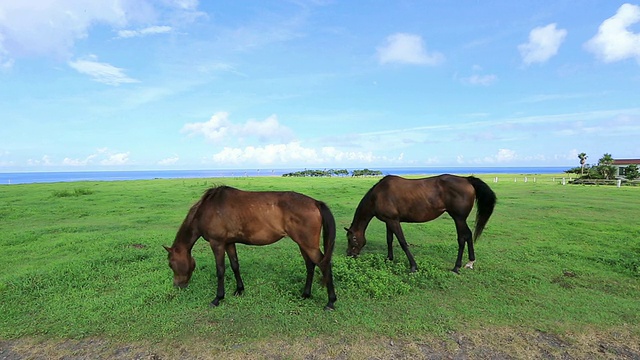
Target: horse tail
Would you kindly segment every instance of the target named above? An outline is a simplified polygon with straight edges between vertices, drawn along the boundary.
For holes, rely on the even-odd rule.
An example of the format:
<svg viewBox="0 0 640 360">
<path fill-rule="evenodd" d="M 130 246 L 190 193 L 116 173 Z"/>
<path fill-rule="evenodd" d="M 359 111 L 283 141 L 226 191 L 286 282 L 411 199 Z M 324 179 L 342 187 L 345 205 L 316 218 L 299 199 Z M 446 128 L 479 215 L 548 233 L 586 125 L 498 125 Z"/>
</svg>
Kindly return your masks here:
<svg viewBox="0 0 640 360">
<path fill-rule="evenodd" d="M 324 251 L 324 255 L 319 265 L 322 266 L 330 265 L 335 244 L 336 232 L 336 225 L 334 217 L 327 205 L 323 202 L 317 200 L 316 205 L 321 213 L 322 221 L 323 243 Z M 321 283 L 326 284 L 328 280 L 327 275 L 331 272 L 324 272 L 325 275 Z"/>
<path fill-rule="evenodd" d="M 477 208 L 475 224 L 475 228 L 473 236 L 474 243 L 479 238 L 483 231 L 485 226 L 493 212 L 497 199 L 495 192 L 482 180 L 472 176 L 467 177 L 467 179 L 474 188 L 476 193 L 476 202 Z"/>
</svg>

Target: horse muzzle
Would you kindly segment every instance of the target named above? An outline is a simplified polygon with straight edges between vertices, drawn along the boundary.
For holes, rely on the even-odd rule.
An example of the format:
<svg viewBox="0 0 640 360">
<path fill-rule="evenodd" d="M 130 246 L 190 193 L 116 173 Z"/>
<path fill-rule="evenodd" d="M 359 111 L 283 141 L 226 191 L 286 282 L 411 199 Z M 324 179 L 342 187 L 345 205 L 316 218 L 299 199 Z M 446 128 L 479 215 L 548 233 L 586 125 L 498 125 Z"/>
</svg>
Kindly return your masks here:
<svg viewBox="0 0 640 360">
<path fill-rule="evenodd" d="M 188 287 L 188 282 L 178 283 L 174 282 L 174 285 L 173 283 L 174 288 L 177 288 L 184 289 Z"/>
</svg>

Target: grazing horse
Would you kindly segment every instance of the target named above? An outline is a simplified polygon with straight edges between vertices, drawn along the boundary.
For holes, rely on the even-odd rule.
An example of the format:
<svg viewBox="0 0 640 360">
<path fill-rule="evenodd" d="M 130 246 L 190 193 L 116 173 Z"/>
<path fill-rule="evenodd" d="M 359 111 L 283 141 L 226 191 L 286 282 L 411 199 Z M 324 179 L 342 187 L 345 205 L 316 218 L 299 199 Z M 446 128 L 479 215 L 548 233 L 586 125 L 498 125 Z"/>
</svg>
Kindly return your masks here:
<svg viewBox="0 0 640 360">
<path fill-rule="evenodd" d="M 167 248 L 169 264 L 174 273 L 174 286 L 182 288 L 187 286 L 196 264 L 191 252 L 193 245 L 201 237 L 208 241 L 215 255 L 217 276 L 217 295 L 210 305 L 216 307 L 225 296 L 224 280 L 225 266 L 225 251 L 228 255 L 237 285 L 235 295 L 241 295 L 244 290 L 244 284 L 240 275 L 236 243 L 252 245 L 266 245 L 271 244 L 287 236 L 297 243 L 306 265 L 306 282 L 302 295 L 303 299 L 310 297 L 315 265 L 321 269 L 328 294 L 328 302 L 325 309 L 333 309 L 336 298 L 333 282 L 331 261 L 336 232 L 334 217 L 325 203 L 295 192 L 280 192 L 272 191 L 258 192 L 242 191 L 225 185 L 207 190 L 198 202 L 192 206 L 178 231 L 172 246 Z M 323 234 L 324 256 L 319 247 L 321 229 Z"/>
<path fill-rule="evenodd" d="M 386 224 L 386 233 L 388 249 L 388 260 L 393 260 L 393 234 L 397 239 L 409 260 L 411 272 L 417 271 L 417 265 L 409 249 L 400 224 L 401 222 L 418 223 L 431 221 L 446 212 L 452 217 L 455 223 L 459 248 L 456 262 L 452 271 L 459 273 L 465 244 L 468 244 L 469 262 L 465 267 L 472 268 L 475 258 L 473 244 L 480 236 L 494 209 L 497 199 L 495 194 L 485 182 L 473 176 L 465 177 L 445 174 L 433 177 L 417 179 L 408 179 L 390 175 L 383 178 L 364 195 L 355 212 L 350 228 L 346 228 L 348 241 L 347 256 L 357 256 L 366 243 L 365 232 L 368 225 L 374 216 Z M 466 223 L 475 201 L 477 205 L 474 236 Z"/>
</svg>

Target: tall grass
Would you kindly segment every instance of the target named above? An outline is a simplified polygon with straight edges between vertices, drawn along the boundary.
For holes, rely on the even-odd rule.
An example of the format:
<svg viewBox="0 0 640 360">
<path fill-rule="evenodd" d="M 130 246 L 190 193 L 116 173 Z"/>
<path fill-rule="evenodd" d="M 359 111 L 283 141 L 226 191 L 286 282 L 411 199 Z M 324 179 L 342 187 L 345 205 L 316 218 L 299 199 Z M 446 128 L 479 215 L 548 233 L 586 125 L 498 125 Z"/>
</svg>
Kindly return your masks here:
<svg viewBox="0 0 640 360">
<path fill-rule="evenodd" d="M 347 258 L 343 227 L 348 227 L 357 203 L 378 178 L 278 178 L 274 177 L 65 183 L 0 186 L 0 242 L 3 270 L 0 274 L 0 339 L 13 339 L 22 337 L 63 338 L 106 337 L 128 341 L 156 341 L 163 339 L 202 341 L 215 338 L 223 348 L 245 341 L 263 341 L 273 338 L 292 339 L 390 336 L 409 339 L 467 329 L 510 326 L 532 328 L 554 333 L 590 328 L 602 330 L 624 326 L 640 336 L 640 230 L 636 220 L 640 206 L 640 188 L 564 186 L 543 176 L 526 183 L 507 176 L 493 184 L 493 175 L 481 176 L 499 196 L 497 208 L 476 248 L 476 269 L 451 273 L 457 250 L 453 221 L 446 215 L 426 224 L 403 224 L 405 233 L 420 270 L 409 274 L 408 262 L 396 242 L 396 261 L 387 262 L 384 224 L 374 219 L 367 231 L 368 243 L 359 259 Z M 206 188 L 220 183 L 248 190 L 295 190 L 327 202 L 335 215 L 339 233 L 333 262 L 337 299 L 335 312 L 322 311 L 327 292 L 315 281 L 311 300 L 300 299 L 305 276 L 304 263 L 295 244 L 287 239 L 266 247 L 238 246 L 238 253 L 246 290 L 242 297 L 228 296 L 217 309 L 207 306 L 215 295 L 215 262 L 207 242 L 200 240 L 192 250 L 198 264 L 187 290 L 174 289 L 163 245 L 170 245 L 185 214 Z M 232 272 L 227 270 L 227 292 L 230 296 L 235 285 Z"/>
</svg>

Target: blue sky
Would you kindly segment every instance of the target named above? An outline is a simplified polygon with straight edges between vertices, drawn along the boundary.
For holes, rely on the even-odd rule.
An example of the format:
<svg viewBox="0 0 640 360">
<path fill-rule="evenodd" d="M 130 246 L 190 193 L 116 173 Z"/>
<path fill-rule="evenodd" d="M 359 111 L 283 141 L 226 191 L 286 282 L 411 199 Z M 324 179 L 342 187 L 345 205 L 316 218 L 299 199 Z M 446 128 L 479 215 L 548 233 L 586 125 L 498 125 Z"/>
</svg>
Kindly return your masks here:
<svg viewBox="0 0 640 360">
<path fill-rule="evenodd" d="M 592 164 L 606 152 L 620 158 L 640 158 L 640 3 L 607 0 L 455 1 L 295 1 L 99 0 L 0 0 L 0 171 L 62 171 L 143 169 L 336 168 L 424 166 L 579 166 L 578 153 L 586 151 Z"/>
</svg>

